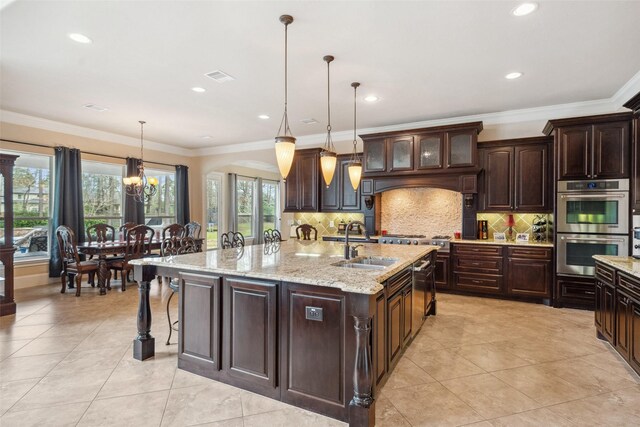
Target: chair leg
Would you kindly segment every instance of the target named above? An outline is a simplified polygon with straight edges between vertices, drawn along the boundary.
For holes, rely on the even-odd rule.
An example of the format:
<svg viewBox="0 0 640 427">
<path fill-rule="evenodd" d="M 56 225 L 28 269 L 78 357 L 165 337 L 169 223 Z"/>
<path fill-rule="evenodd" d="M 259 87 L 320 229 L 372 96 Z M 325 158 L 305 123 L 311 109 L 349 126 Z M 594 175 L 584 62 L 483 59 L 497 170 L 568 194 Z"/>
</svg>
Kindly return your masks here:
<svg viewBox="0 0 640 427">
<path fill-rule="evenodd" d="M 122 292 L 126 291 L 126 287 L 128 274 L 128 271 L 125 273 L 124 269 L 121 273 L 122 284 L 121 288 Z"/>
<path fill-rule="evenodd" d="M 79 297 L 81 293 L 81 285 L 82 275 L 79 271 L 76 275 L 76 297 Z"/>
<path fill-rule="evenodd" d="M 64 294 L 66 291 L 66 279 L 67 275 L 66 272 L 62 272 L 61 277 L 61 289 L 60 293 Z"/>
<path fill-rule="evenodd" d="M 114 280 L 117 280 L 117 270 L 114 270 Z"/>
<path fill-rule="evenodd" d="M 95 287 L 95 273 L 96 272 L 92 271 L 88 273 L 88 283 L 93 287 Z"/>
<path fill-rule="evenodd" d="M 169 309 L 171 299 L 172 299 L 175 293 L 173 290 L 167 302 L 167 306 L 166 308 L 169 326 L 169 334 L 168 338 L 166 342 L 166 345 L 170 345 L 170 340 L 172 333 L 173 329 L 173 325 L 171 320 L 170 311 L 170 307 Z"/>
<path fill-rule="evenodd" d="M 163 279 L 162 276 L 157 276 L 157 280 L 160 285 L 163 283 Z"/>
</svg>

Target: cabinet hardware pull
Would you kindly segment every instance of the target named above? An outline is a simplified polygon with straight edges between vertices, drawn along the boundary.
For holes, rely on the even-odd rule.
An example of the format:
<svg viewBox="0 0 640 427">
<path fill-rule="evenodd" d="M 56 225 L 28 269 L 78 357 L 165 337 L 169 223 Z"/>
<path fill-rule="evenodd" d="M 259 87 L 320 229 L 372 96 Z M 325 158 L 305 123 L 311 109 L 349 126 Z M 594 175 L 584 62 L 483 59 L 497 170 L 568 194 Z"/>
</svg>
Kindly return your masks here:
<svg viewBox="0 0 640 427">
<path fill-rule="evenodd" d="M 622 199 L 626 197 L 624 194 L 614 194 L 600 195 L 596 194 L 580 195 L 563 195 L 559 195 L 561 199 L 569 199 L 590 198 L 618 198 Z"/>
<path fill-rule="evenodd" d="M 585 291 L 585 294 L 589 295 L 593 295 L 596 293 L 593 291 Z"/>
</svg>

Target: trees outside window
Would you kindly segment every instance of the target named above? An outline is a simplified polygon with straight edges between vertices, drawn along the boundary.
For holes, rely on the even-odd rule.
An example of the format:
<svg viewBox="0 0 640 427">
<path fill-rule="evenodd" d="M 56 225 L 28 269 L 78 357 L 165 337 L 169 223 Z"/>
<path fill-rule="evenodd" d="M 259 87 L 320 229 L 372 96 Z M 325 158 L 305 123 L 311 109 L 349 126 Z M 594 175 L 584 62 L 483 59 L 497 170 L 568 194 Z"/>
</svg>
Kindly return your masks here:
<svg viewBox="0 0 640 427">
<path fill-rule="evenodd" d="M 90 161 L 82 161 L 82 183 L 84 218 L 86 227 L 100 223 L 107 223 L 117 229 L 122 224 L 123 212 L 123 187 L 122 180 L 124 169 L 123 165 L 118 165 L 106 163 Z"/>
<path fill-rule="evenodd" d="M 157 191 L 154 195 L 144 202 L 144 207 L 146 224 L 158 229 L 176 222 L 176 200 L 175 193 L 176 189 L 175 180 L 175 172 L 149 169 L 145 168 L 145 173 L 147 177 L 154 177 L 158 179 L 158 186 Z"/>
<path fill-rule="evenodd" d="M 219 221 L 220 217 L 219 213 L 221 192 L 221 179 L 217 176 L 208 176 L 206 180 L 206 211 L 207 249 L 214 249 L 218 247 L 219 225 Z"/>
<path fill-rule="evenodd" d="M 250 178 L 238 177 L 236 184 L 236 195 L 237 199 L 236 204 L 236 218 L 237 230 L 246 238 L 250 238 L 254 237 L 254 196 L 256 192 L 256 179 Z"/>
</svg>

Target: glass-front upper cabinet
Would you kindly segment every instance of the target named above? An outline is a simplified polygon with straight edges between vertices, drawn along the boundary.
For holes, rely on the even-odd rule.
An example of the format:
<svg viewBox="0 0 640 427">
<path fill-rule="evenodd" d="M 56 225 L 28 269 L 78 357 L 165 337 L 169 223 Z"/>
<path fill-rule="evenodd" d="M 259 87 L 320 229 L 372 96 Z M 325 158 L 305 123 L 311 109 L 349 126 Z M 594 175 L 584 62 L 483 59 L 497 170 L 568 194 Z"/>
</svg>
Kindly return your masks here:
<svg viewBox="0 0 640 427">
<path fill-rule="evenodd" d="M 363 154 L 364 158 L 364 172 L 381 172 L 386 170 L 386 155 L 385 138 L 380 138 L 378 139 L 367 140 L 364 145 L 364 150 Z"/>
<path fill-rule="evenodd" d="M 390 171 L 394 171 L 413 170 L 413 136 L 406 136 L 394 138 L 388 140 L 388 150 L 390 158 L 389 159 Z"/>
<path fill-rule="evenodd" d="M 448 153 L 449 155 L 447 167 L 462 167 L 475 166 L 477 162 L 477 157 L 476 134 L 474 130 L 464 130 L 466 131 L 452 132 L 448 132 Z"/>
<path fill-rule="evenodd" d="M 415 145 L 416 151 L 415 155 L 416 169 L 431 169 L 442 168 L 442 164 L 444 140 L 444 133 L 436 133 L 434 134 L 417 135 Z"/>
</svg>

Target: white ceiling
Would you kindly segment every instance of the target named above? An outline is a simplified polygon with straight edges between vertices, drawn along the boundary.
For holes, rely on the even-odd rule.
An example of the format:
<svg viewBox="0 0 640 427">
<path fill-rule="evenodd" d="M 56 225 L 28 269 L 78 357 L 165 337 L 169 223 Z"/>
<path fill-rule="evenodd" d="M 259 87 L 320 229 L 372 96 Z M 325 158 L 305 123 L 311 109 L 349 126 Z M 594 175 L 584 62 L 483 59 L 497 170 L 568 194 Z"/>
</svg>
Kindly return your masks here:
<svg viewBox="0 0 640 427">
<path fill-rule="evenodd" d="M 519 1 L 55 1 L 17 1 L 5 5 L 0 13 L 1 109 L 135 138 L 139 137 L 138 120 L 146 120 L 145 139 L 179 147 L 196 149 L 270 139 L 276 134 L 282 113 L 283 90 L 283 26 L 277 19 L 283 12 L 293 15 L 296 21 L 289 27 L 290 119 L 294 136 L 321 134 L 326 126 L 326 66 L 321 57 L 330 53 L 337 58 L 332 64 L 332 122 L 334 131 L 352 130 L 352 81 L 361 81 L 360 99 L 371 92 L 382 98 L 376 103 L 359 102 L 359 128 L 373 128 L 395 124 L 610 98 L 640 70 L 639 1 L 539 1 L 538 11 L 520 19 L 510 13 Z M 219 68 L 237 79 L 220 85 L 203 75 Z M 76 44 L 66 36 L 75 31 L 93 38 L 93 45 Z M 525 74 L 514 82 L 503 79 L 506 73 L 516 70 Z M 109 108 L 108 112 L 98 112 L 82 107 L 89 102 Z M 320 123 L 306 126 L 299 120 L 313 116 Z M 208 90 L 200 95 L 189 90 L 196 85 Z M 258 114 L 270 114 L 271 120 L 258 120 Z"/>
</svg>

